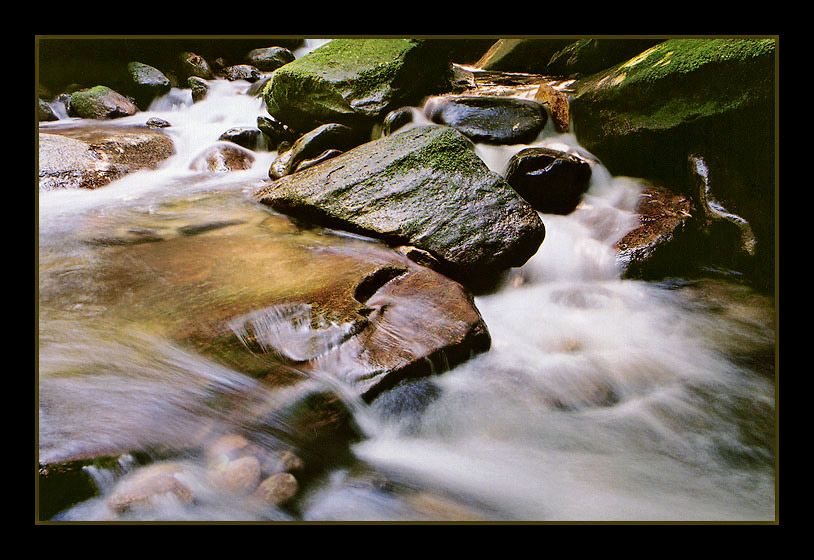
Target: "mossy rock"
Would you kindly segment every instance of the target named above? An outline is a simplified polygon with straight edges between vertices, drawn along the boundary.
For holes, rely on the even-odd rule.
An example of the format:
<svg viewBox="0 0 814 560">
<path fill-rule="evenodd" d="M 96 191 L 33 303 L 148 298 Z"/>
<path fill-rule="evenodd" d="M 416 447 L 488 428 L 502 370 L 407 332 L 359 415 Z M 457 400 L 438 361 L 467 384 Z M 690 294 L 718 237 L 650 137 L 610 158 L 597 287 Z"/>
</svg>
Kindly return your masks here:
<svg viewBox="0 0 814 560">
<path fill-rule="evenodd" d="M 440 91 L 443 80 L 447 79 L 451 67 L 448 48 L 431 40 L 401 39 L 337 39 L 278 69 L 264 90 L 263 95 L 269 115 L 297 130 L 311 130 L 322 124 L 337 123 L 360 129 L 364 135 L 390 111 L 404 105 L 418 104 L 426 96 Z"/>
<path fill-rule="evenodd" d="M 697 188 L 688 160 L 691 155 L 702 156 L 709 165 L 714 198 L 727 209 L 750 223 L 758 240 L 757 273 L 765 278 L 773 276 L 774 238 L 775 117 L 776 39 L 669 39 L 616 66 L 578 81 L 573 87 L 574 95 L 570 105 L 574 131 L 580 143 L 600 159 L 612 174 L 639 177 L 668 187 L 677 193 L 695 197 Z"/>
<path fill-rule="evenodd" d="M 538 249 L 545 235 L 545 228 L 537 213 L 498 175 L 490 171 L 474 152 L 471 142 L 460 132 L 445 126 L 425 126 L 411 129 L 364 144 L 335 157 L 327 162 L 281 178 L 256 193 L 258 200 L 280 211 L 314 223 L 378 238 L 393 246 L 410 245 L 427 251 L 439 261 L 440 271 L 471 287 L 510 268 L 523 265 Z"/>
<path fill-rule="evenodd" d="M 106 86 L 100 85 L 75 92 L 71 95 L 70 102 L 71 109 L 74 114 L 82 118 L 93 119 L 109 119 L 130 116 L 138 112 L 138 107 L 128 98 Z"/>
</svg>

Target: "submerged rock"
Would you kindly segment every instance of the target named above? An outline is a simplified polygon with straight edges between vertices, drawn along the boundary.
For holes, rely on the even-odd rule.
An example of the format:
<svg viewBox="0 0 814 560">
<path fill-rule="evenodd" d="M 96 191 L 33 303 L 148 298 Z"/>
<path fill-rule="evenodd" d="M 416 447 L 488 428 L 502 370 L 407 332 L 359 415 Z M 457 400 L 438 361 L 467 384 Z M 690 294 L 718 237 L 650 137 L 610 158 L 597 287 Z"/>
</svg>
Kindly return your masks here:
<svg viewBox="0 0 814 560">
<path fill-rule="evenodd" d="M 189 471 L 190 467 L 181 463 L 165 462 L 152 465 L 138 469 L 123 479 L 116 487 L 107 500 L 108 507 L 116 514 L 122 514 L 131 510 L 146 510 L 158 508 L 168 500 L 172 503 L 183 504 L 190 504 L 195 498 L 193 486 L 188 480 L 190 476 Z"/>
<path fill-rule="evenodd" d="M 221 141 L 211 146 L 205 150 L 190 163 L 189 168 L 193 170 L 220 173 L 250 169 L 254 162 L 255 158 L 250 151 L 236 144 Z"/>
<path fill-rule="evenodd" d="M 256 193 L 257 199 L 278 210 L 312 222 L 360 233 L 381 239 L 393 245 L 411 245 L 431 253 L 446 274 L 465 283 L 476 283 L 480 279 L 493 277 L 505 269 L 522 265 L 537 251 L 545 235 L 545 229 L 537 213 L 499 175 L 492 173 L 473 151 L 470 142 L 454 129 L 442 126 L 428 126 L 416 128 L 362 145 L 332 159 L 330 163 L 313 167 L 276 181 Z"/>
</svg>

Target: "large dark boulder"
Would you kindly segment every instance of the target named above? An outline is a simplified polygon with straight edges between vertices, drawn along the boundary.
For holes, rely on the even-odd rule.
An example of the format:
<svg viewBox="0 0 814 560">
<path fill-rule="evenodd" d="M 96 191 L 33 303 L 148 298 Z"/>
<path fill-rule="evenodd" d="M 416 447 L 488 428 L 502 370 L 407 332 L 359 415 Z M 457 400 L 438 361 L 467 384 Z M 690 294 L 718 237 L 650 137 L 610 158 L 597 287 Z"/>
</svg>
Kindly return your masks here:
<svg viewBox="0 0 814 560">
<path fill-rule="evenodd" d="M 610 69 L 587 77 L 573 84 L 574 95 L 570 107 L 576 135 L 580 143 L 599 158 L 612 174 L 641 177 L 695 199 L 700 195 L 689 158 L 697 156 L 703 157 L 709 171 L 709 185 L 717 202 L 729 212 L 747 220 L 756 236 L 755 260 L 756 272 L 768 281 L 773 277 L 775 216 L 776 64 L 776 39 L 671 39 L 657 45 L 635 57 Z"/>
<path fill-rule="evenodd" d="M 442 42 L 416 39 L 336 39 L 275 71 L 263 94 L 267 110 L 272 117 L 297 130 L 306 131 L 326 123 L 340 123 L 360 130 L 362 135 L 368 135 L 374 124 L 378 124 L 388 112 L 401 106 L 418 104 L 428 95 L 440 92 L 448 83 L 451 66 L 448 47 Z"/>
<path fill-rule="evenodd" d="M 128 63 L 127 68 L 131 81 L 129 87 L 125 92 L 131 94 L 135 99 L 137 104 L 142 110 L 146 110 L 153 99 L 168 92 L 171 87 L 170 80 L 159 70 L 149 65 L 135 61 Z"/>
<path fill-rule="evenodd" d="M 506 173 L 506 180 L 515 190 L 537 210 L 545 213 L 568 214 L 576 208 L 583 194 L 588 190 L 592 171 L 588 162 L 576 156 L 554 149 L 539 147 L 523 149 L 510 159 Z"/>
<path fill-rule="evenodd" d="M 462 95 L 464 96 L 440 96 L 430 99 L 425 106 L 426 115 L 434 122 L 455 128 L 474 141 L 492 144 L 519 144 L 532 142 L 544 128 L 547 120 L 547 114 L 542 104 L 532 100 L 508 97 Z"/>
<path fill-rule="evenodd" d="M 521 266 L 537 251 L 545 235 L 545 229 L 537 213 L 499 175 L 492 173 L 473 151 L 471 142 L 454 129 L 442 126 L 426 126 L 415 128 L 364 144 L 333 158 L 327 162 L 279 179 L 256 193 L 258 200 L 280 211 L 317 223 L 379 238 L 393 245 L 411 245 L 428 252 L 439 261 L 442 272 L 470 286 L 511 267 Z"/>
<path fill-rule="evenodd" d="M 264 72 L 271 72 L 288 63 L 293 61 L 295 58 L 294 54 L 288 49 L 277 46 L 253 49 L 246 56 L 246 62 Z"/>
</svg>

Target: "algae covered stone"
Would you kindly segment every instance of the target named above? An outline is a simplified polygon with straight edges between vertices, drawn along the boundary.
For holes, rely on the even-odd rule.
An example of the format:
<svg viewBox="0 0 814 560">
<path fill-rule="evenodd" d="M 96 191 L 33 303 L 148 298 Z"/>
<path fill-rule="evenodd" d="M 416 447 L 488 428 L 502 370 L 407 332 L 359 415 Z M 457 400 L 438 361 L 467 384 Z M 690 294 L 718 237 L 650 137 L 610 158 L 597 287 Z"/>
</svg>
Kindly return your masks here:
<svg viewBox="0 0 814 560">
<path fill-rule="evenodd" d="M 394 246 L 410 245 L 427 251 L 440 262 L 439 268 L 450 277 L 469 285 L 506 269 L 522 265 L 537 251 L 545 235 L 544 225 L 535 210 L 513 190 L 500 175 L 491 172 L 473 151 L 471 142 L 458 131 L 444 126 L 418 127 L 364 144 L 333 158 L 327 162 L 279 179 L 255 193 L 260 201 L 280 211 L 325 225 L 359 233 L 380 239 Z"/>
<path fill-rule="evenodd" d="M 773 38 L 742 38 L 690 39 L 667 40 L 610 69 L 588 77 L 575 83 L 570 109 L 579 143 L 600 159 L 612 174 L 640 177 L 668 187 L 677 193 L 698 197 L 691 161 L 699 156 L 707 162 L 714 196 L 721 206 L 750 223 L 756 237 L 755 272 L 769 283 L 774 274 L 775 218 L 775 172 L 777 101 L 776 96 L 777 40 Z"/>
<path fill-rule="evenodd" d="M 417 104 L 426 96 L 437 91 L 441 76 L 446 76 L 450 66 L 447 56 L 432 56 L 443 51 L 433 41 L 414 39 L 336 39 L 300 58 L 281 67 L 275 71 L 263 94 L 267 110 L 272 117 L 299 131 L 307 131 L 327 123 L 338 123 L 366 130 L 398 106 Z"/>
<path fill-rule="evenodd" d="M 93 119 L 110 119 L 130 116 L 138 112 L 138 107 L 126 97 L 106 86 L 101 85 L 75 92 L 71 95 L 70 102 L 71 109 L 74 114 L 82 118 Z"/>
</svg>

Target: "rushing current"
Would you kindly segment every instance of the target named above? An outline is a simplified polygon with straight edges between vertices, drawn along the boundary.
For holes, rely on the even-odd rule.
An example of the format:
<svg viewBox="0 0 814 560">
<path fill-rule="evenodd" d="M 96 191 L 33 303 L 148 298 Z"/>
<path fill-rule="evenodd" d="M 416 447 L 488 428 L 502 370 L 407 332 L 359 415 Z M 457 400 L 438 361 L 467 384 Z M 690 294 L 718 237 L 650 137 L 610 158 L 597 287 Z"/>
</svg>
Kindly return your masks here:
<svg viewBox="0 0 814 560">
<path fill-rule="evenodd" d="M 446 372 L 396 388 L 369 406 L 346 396 L 361 438 L 350 447 L 350 458 L 331 466 L 302 492 L 296 511 L 267 512 L 208 496 L 203 489 L 194 504 L 171 504 L 124 519 L 179 521 L 483 521 L 487 522 L 616 521 L 774 521 L 776 500 L 774 302 L 741 284 L 717 277 L 648 282 L 623 279 L 613 245 L 638 223 L 634 209 L 642 184 L 634 178 L 614 177 L 569 134 L 558 134 L 549 125 L 534 143 L 572 151 L 593 162 L 592 183 L 579 208 L 569 216 L 541 215 L 548 234 L 538 253 L 493 293 L 474 298 L 492 337 L 492 349 Z M 212 80 L 209 96 L 193 105 L 189 90 L 173 90 L 144 112 L 114 122 L 125 126 L 155 116 L 168 120 L 177 153 L 157 170 L 138 171 L 96 191 L 56 191 L 39 193 L 39 444 L 41 461 L 90 442 L 127 441 L 136 449 L 145 441 L 181 442 L 206 426 L 240 425 L 281 397 L 244 374 L 171 342 L 154 316 L 176 317 L 174 306 L 218 317 L 218 298 L 200 301 L 169 285 L 144 289 L 130 271 L 146 272 L 161 259 L 159 243 L 143 243 L 142 262 L 116 262 L 104 244 L 88 243 L 148 223 L 170 223 L 188 218 L 252 220 L 269 210 L 258 208 L 245 196 L 265 180 L 275 152 L 258 152 L 251 170 L 219 174 L 190 169 L 190 162 L 231 126 L 253 126 L 264 111 L 260 99 L 245 94 L 249 83 Z M 124 456 L 117 469 L 90 468 L 99 494 L 56 515 L 60 521 L 110 521 L 106 500 L 135 458 Z M 301 322 L 281 312 L 274 332 L 276 343 L 296 352 L 297 340 L 309 337 Z M 501 174 L 512 154 L 527 146 L 479 147 L 475 149 L 492 170 Z M 249 398 L 226 417 L 210 403 L 213 386 L 220 397 Z M 327 359 L 321 380 L 343 396 Z M 65 118 L 40 128 L 82 125 L 82 120 Z M 181 265 L 193 280 L 199 263 L 193 259 Z M 251 238 L 228 251 L 251 252 Z M 138 314 L 148 305 L 166 310 Z M 131 312 L 146 319 L 133 323 Z"/>
</svg>

